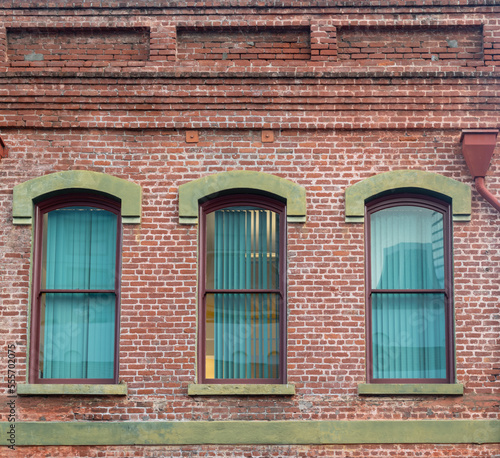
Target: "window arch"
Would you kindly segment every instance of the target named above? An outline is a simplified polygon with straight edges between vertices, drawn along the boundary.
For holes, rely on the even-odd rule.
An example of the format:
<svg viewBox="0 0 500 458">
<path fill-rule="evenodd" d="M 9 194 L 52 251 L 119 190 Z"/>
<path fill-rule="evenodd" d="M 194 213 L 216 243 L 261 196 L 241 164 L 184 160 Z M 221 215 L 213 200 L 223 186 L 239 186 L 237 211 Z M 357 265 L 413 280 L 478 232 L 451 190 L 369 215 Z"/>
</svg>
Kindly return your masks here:
<svg viewBox="0 0 500 458">
<path fill-rule="evenodd" d="M 366 204 L 366 276 L 368 383 L 454 383 L 453 333 L 453 318 L 451 209 L 447 202 L 420 194 L 398 194 L 378 198 Z"/>
<path fill-rule="evenodd" d="M 451 178 L 438 174 L 420 170 L 396 170 L 375 175 L 358 182 L 346 189 L 345 196 L 345 219 L 347 223 L 362 223 L 364 219 L 364 204 L 371 199 L 379 196 L 404 192 L 413 192 L 433 196 L 451 202 L 454 221 L 470 221 L 471 213 L 471 190 L 469 186 Z"/>
<path fill-rule="evenodd" d="M 121 205 L 117 201 L 94 194 L 82 193 L 70 193 L 42 200 L 35 207 L 34 250 L 34 266 L 32 282 L 31 344 L 30 351 L 30 383 L 118 383 L 119 302 L 121 243 Z"/>
<path fill-rule="evenodd" d="M 107 174 L 84 170 L 70 170 L 44 175 L 16 185 L 13 190 L 13 224 L 28 225 L 32 224 L 33 208 L 34 202 L 38 202 L 50 196 L 71 192 L 91 192 L 110 197 L 121 202 L 122 223 L 127 224 L 140 224 L 142 191 L 138 184 Z"/>
<path fill-rule="evenodd" d="M 199 334 L 199 383 L 283 383 L 286 379 L 286 277 L 286 208 L 284 203 L 267 197 L 248 194 L 239 194 L 215 198 L 200 205 L 199 288 L 200 321 Z"/>
<path fill-rule="evenodd" d="M 252 193 L 269 196 L 286 202 L 286 209 L 287 221 L 291 223 L 302 223 L 306 221 L 306 192 L 305 188 L 291 181 L 268 173 L 246 170 L 234 170 L 210 175 L 182 184 L 179 188 L 179 224 L 198 224 L 198 203 L 218 196 L 239 193 Z"/>
</svg>

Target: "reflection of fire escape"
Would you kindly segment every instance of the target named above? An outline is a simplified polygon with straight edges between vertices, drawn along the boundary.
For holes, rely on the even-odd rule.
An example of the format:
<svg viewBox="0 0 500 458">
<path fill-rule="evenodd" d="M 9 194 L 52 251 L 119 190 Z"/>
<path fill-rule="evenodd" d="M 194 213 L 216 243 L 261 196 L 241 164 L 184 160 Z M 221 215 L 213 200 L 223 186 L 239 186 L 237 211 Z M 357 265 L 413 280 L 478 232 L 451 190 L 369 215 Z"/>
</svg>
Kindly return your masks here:
<svg viewBox="0 0 500 458">
<path fill-rule="evenodd" d="M 443 251 L 441 247 L 435 249 L 433 243 L 401 242 L 400 243 L 384 248 L 384 258 L 379 280 L 376 289 L 386 289 L 382 285 L 383 279 L 390 279 L 397 285 L 397 289 L 415 289 L 417 290 L 441 288 L 444 283 L 444 264 Z"/>
</svg>

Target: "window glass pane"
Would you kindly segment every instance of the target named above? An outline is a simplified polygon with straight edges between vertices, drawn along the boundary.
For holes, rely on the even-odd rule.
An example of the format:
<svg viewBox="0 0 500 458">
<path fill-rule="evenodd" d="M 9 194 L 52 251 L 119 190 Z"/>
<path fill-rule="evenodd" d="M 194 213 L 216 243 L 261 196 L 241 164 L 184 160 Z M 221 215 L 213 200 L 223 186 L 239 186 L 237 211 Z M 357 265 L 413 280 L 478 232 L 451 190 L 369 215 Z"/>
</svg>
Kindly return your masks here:
<svg viewBox="0 0 500 458">
<path fill-rule="evenodd" d="M 40 334 L 39 377 L 44 379 L 59 378 L 105 379 L 114 377 L 115 317 L 116 297 L 115 293 L 48 293 L 42 294 L 40 306 Z M 42 289 L 64 290 L 115 290 L 117 215 L 99 208 L 73 206 L 52 211 L 43 215 L 42 280 L 41 285 Z"/>
<path fill-rule="evenodd" d="M 278 367 L 280 349 L 279 328 L 279 294 L 239 294 L 207 294 L 206 302 L 206 378 L 226 379 L 237 378 L 279 378 Z"/>
<path fill-rule="evenodd" d="M 444 289 L 444 258 L 443 217 L 441 213 L 426 208 L 411 206 L 399 206 L 378 211 L 371 215 L 371 273 L 373 289 Z"/>
<path fill-rule="evenodd" d="M 208 214 L 206 218 L 207 248 L 206 275 L 206 289 L 279 289 L 279 215 L 271 211 L 253 207 L 229 207 Z"/>
<path fill-rule="evenodd" d="M 55 210 L 44 215 L 43 227 L 44 241 L 42 267 L 42 289 L 115 289 L 115 282 L 116 247 L 117 225 L 117 215 L 102 209 L 90 207 L 69 207 Z"/>
<path fill-rule="evenodd" d="M 444 294 L 424 293 L 420 294 L 372 293 L 372 336 L 373 358 L 373 378 L 418 378 L 446 378 L 446 359 L 445 310 L 445 299 Z"/>
<path fill-rule="evenodd" d="M 41 306 L 40 367 L 40 378 L 113 378 L 114 370 L 115 316 L 115 293 L 47 293 L 42 295 Z"/>
</svg>

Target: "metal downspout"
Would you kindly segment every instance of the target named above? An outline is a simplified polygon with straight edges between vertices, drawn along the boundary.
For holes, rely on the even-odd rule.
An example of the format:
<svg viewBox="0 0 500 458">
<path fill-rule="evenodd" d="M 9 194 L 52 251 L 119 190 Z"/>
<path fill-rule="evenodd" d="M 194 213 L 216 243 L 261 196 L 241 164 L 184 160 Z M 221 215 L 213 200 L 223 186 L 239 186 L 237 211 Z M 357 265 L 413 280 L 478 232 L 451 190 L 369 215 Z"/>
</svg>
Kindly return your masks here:
<svg viewBox="0 0 500 458">
<path fill-rule="evenodd" d="M 480 195 L 484 197 L 496 210 L 500 212 L 500 201 L 496 199 L 496 198 L 486 187 L 484 177 L 475 177 L 475 182 L 476 188 Z"/>
<path fill-rule="evenodd" d="M 470 172 L 474 179 L 476 188 L 480 195 L 492 205 L 496 210 L 500 212 L 500 202 L 486 187 L 485 178 L 496 144 L 496 140 L 499 130 L 497 129 L 491 129 L 475 130 L 463 130 L 461 135 L 462 151 Z"/>
</svg>

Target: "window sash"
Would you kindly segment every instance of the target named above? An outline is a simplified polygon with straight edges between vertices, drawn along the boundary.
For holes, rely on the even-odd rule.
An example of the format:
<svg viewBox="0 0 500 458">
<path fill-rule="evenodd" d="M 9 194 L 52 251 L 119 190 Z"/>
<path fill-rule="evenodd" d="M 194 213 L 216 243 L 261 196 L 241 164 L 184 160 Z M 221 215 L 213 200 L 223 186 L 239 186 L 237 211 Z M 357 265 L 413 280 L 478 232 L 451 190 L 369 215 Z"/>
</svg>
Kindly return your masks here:
<svg viewBox="0 0 500 458">
<path fill-rule="evenodd" d="M 282 383 L 284 376 L 284 282 L 282 276 L 283 268 L 284 206 L 270 207 L 266 205 L 244 196 L 243 198 L 219 199 L 221 205 L 210 203 L 202 209 L 202 236 L 200 250 L 202 260 L 200 298 L 203 316 L 200 347 L 202 353 L 200 379 L 202 383 Z"/>
<path fill-rule="evenodd" d="M 114 373 L 115 333 L 115 306 L 116 298 L 114 293 L 43 293 L 41 299 L 40 356 L 39 371 L 41 379 L 113 379 Z"/>
<path fill-rule="evenodd" d="M 436 199 L 413 195 L 402 195 L 395 197 L 378 199 L 367 205 L 367 260 L 368 266 L 366 274 L 367 320 L 367 352 L 368 360 L 367 375 L 369 383 L 451 383 L 454 377 L 451 259 L 451 219 L 448 205 Z M 413 216 L 405 220 L 404 212 Z"/>
<path fill-rule="evenodd" d="M 32 339 L 30 378 L 31 383 L 118 383 L 119 290 L 119 277 L 121 235 L 119 230 L 121 222 L 118 204 L 96 196 L 86 196 L 78 194 L 49 199 L 36 207 L 35 261 L 33 302 Z"/>
<path fill-rule="evenodd" d="M 278 294 L 263 294 L 219 293 L 206 295 L 206 359 L 207 363 L 206 374 L 206 379 L 279 379 L 280 334 L 280 299 Z"/>
<path fill-rule="evenodd" d="M 373 351 L 372 359 L 374 379 L 446 379 L 446 338 L 445 331 L 446 311 L 445 307 L 446 299 L 444 294 L 434 293 L 429 294 L 421 293 L 373 293 L 371 303 L 372 345 Z"/>
</svg>

